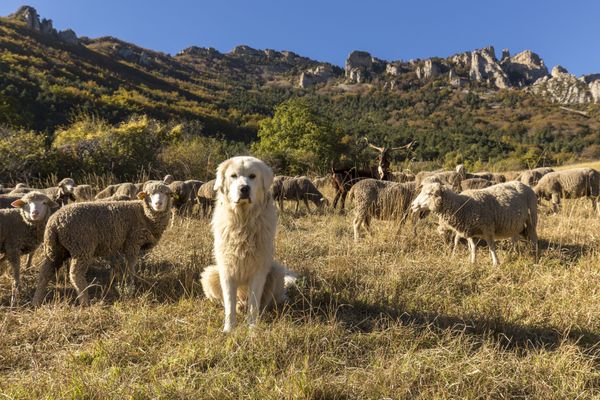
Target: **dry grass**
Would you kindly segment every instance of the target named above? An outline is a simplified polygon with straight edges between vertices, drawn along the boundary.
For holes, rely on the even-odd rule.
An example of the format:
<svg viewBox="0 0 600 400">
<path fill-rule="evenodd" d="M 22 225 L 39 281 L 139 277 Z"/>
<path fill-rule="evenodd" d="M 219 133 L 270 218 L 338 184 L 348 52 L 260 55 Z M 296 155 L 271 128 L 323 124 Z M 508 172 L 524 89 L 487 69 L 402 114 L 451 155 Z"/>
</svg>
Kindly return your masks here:
<svg viewBox="0 0 600 400">
<path fill-rule="evenodd" d="M 588 202 L 568 202 L 560 215 L 542 215 L 539 232 L 543 250 L 539 264 L 533 265 L 528 254 L 509 254 L 508 247 L 501 247 L 501 267 L 493 268 L 487 249 L 479 248 L 478 265 L 469 265 L 466 248 L 452 260 L 448 246 L 440 243 L 432 219 L 419 222 L 420 236 L 413 239 L 408 228 L 396 238 L 394 223 L 374 221 L 375 235 L 354 247 L 349 215 L 282 215 L 277 238 L 277 258 L 301 275 L 297 289 L 292 290 L 290 303 L 276 312 L 266 314 L 254 332 L 241 325 L 232 335 L 221 334 L 223 310 L 204 299 L 197 281 L 202 268 L 211 262 L 211 239 L 206 219 L 179 220 L 141 264 L 141 275 L 149 282 L 107 290 L 106 272 L 101 264 L 89 277 L 97 277 L 93 306 L 83 309 L 74 305 L 74 294 L 61 271 L 45 306 L 35 311 L 26 304 L 34 288 L 34 271 L 25 272 L 26 294 L 19 310 L 0 309 L 0 394 L 7 398 L 99 399 L 104 398 L 302 398 L 325 399 L 366 398 L 517 398 L 558 399 L 593 398 L 600 396 L 600 302 L 598 254 L 600 247 L 600 219 L 592 215 Z M 0 279 L 1 304 L 8 305 L 10 278 Z"/>
</svg>

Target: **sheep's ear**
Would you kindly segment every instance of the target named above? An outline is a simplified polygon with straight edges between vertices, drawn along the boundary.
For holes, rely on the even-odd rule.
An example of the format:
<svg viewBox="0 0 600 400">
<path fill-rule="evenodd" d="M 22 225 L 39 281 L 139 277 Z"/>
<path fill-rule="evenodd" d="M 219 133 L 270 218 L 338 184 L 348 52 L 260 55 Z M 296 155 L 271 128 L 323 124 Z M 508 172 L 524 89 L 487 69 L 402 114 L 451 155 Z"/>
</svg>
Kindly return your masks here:
<svg viewBox="0 0 600 400">
<path fill-rule="evenodd" d="M 60 205 L 56 202 L 51 199 L 50 200 L 48 203 L 48 206 L 53 209 L 61 208 L 60 207 Z"/>
<path fill-rule="evenodd" d="M 223 191 L 225 182 L 225 172 L 229 164 L 229 160 L 228 160 L 221 162 L 218 167 L 216 173 L 216 177 L 213 190 L 217 191 Z"/>
<path fill-rule="evenodd" d="M 11 206 L 15 208 L 21 208 L 26 204 L 23 200 L 19 199 L 11 203 Z"/>
<path fill-rule="evenodd" d="M 145 199 L 147 195 L 146 193 L 142 191 L 137 194 L 137 198 L 140 200 L 144 200 Z"/>
</svg>

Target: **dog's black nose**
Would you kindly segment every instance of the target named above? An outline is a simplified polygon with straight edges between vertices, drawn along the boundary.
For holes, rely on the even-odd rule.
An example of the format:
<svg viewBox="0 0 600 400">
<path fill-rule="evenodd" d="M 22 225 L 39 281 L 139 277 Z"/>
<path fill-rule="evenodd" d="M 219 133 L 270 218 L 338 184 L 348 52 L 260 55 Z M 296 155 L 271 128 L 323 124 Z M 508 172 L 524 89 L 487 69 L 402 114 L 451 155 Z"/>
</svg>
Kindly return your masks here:
<svg viewBox="0 0 600 400">
<path fill-rule="evenodd" d="M 240 186 L 240 194 L 245 197 L 248 197 L 250 192 L 250 187 L 247 185 L 242 185 L 244 186 Z"/>
</svg>

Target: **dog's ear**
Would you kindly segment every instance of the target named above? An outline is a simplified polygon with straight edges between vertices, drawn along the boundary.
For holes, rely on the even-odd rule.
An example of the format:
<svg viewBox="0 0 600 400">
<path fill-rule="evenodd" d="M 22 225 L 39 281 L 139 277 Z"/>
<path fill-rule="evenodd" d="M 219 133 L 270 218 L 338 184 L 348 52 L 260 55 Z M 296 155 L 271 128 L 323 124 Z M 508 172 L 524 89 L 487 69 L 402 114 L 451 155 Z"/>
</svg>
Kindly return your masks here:
<svg viewBox="0 0 600 400">
<path fill-rule="evenodd" d="M 218 165 L 216 173 L 216 177 L 213 189 L 217 192 L 223 192 L 224 187 L 225 183 L 225 173 L 227 168 L 229 164 L 229 160 L 226 160 L 221 163 Z"/>
<path fill-rule="evenodd" d="M 263 188 L 265 192 L 269 192 L 270 189 L 273 183 L 274 178 L 274 174 L 271 168 L 263 162 L 261 165 L 262 172 Z"/>
</svg>

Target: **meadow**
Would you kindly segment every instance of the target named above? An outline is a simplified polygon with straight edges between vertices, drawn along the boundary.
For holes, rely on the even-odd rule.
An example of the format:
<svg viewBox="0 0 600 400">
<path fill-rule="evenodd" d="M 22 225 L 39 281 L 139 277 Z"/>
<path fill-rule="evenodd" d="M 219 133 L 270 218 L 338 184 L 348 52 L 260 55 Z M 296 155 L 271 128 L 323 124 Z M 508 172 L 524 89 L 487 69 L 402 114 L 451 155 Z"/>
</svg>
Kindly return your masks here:
<svg viewBox="0 0 600 400">
<path fill-rule="evenodd" d="M 451 258 L 451 248 L 436 232 L 435 217 L 419 221 L 415 238 L 408 225 L 397 235 L 394 221 L 373 221 L 374 233 L 355 245 L 352 238 L 351 214 L 292 212 L 292 203 L 279 218 L 275 257 L 300 275 L 297 286 L 291 290 L 289 303 L 264 315 L 254 331 L 243 323 L 231 334 L 222 334 L 223 308 L 204 299 L 198 277 L 205 266 L 212 263 L 212 239 L 207 218 L 178 218 L 155 249 L 144 258 L 138 269 L 143 279 L 131 284 L 109 281 L 108 262 L 100 260 L 88 278 L 94 282 L 91 307 L 79 308 L 63 267 L 50 287 L 45 305 L 36 311 L 29 305 L 36 279 L 35 266 L 24 274 L 25 289 L 19 308 L 9 309 L 11 276 L 0 277 L 0 398 L 15 399 L 143 399 L 147 398 L 258 399 L 457 399 L 583 399 L 600 397 L 600 268 L 598 264 L 600 222 L 587 201 L 566 201 L 559 215 L 551 215 L 542 206 L 538 230 L 541 252 L 539 263 L 534 264 L 524 242 L 520 253 L 505 244 L 499 247 L 500 266 L 492 267 L 487 247 L 479 247 L 477 265 L 469 264 L 466 246 Z"/>
</svg>

